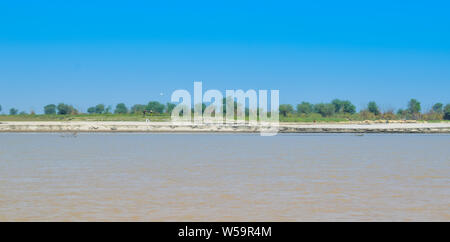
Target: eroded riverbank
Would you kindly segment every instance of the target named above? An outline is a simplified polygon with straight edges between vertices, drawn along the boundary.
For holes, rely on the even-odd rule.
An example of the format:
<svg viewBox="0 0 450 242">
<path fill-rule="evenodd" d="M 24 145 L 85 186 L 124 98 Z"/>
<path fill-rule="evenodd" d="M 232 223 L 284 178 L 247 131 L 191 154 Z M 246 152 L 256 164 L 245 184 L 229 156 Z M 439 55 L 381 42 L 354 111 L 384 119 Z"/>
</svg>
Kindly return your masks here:
<svg viewBox="0 0 450 242">
<path fill-rule="evenodd" d="M 0 122 L 0 132 L 186 132 L 193 133 L 197 132 L 220 133 L 256 133 L 261 131 L 265 126 L 252 126 L 244 124 L 223 125 L 211 124 L 194 124 L 190 123 L 176 124 L 169 122 L 96 122 L 72 121 L 74 122 Z M 344 123 L 336 123 L 332 124 L 324 123 L 280 123 L 279 128 L 279 133 L 450 133 L 450 123 L 445 122 L 441 123 Z"/>
</svg>

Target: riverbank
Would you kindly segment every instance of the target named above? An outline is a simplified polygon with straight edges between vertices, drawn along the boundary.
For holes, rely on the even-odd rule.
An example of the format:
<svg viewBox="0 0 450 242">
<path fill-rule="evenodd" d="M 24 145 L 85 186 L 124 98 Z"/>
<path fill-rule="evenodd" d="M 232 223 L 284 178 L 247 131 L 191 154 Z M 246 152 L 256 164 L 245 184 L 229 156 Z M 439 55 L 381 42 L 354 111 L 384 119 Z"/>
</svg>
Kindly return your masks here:
<svg viewBox="0 0 450 242">
<path fill-rule="evenodd" d="M 71 121 L 57 122 L 53 121 L 33 122 L 6 122 L 2 121 L 0 124 L 0 132 L 186 132 L 193 133 L 197 132 L 220 133 L 255 133 L 260 132 L 262 126 L 251 126 L 242 124 L 228 125 L 200 124 L 194 124 L 188 123 L 180 124 L 176 124 L 169 122 L 130 122 L 86 121 Z M 402 123 L 348 122 L 350 123 L 280 123 L 279 128 L 279 133 L 450 133 L 450 123 L 446 122 L 442 123 L 410 123 L 406 122 Z"/>
</svg>

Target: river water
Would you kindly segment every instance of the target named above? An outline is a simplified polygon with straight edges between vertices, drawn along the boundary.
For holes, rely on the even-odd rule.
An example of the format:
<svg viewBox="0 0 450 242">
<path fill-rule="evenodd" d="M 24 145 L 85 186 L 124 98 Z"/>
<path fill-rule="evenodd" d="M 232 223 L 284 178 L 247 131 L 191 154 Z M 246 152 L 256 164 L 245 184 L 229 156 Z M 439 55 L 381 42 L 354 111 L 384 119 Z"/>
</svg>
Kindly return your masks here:
<svg viewBox="0 0 450 242">
<path fill-rule="evenodd" d="M 0 221 L 392 221 L 450 221 L 450 135 L 376 134 L 360 136 L 349 134 L 286 134 L 273 137 L 245 134 L 81 134 L 75 136 L 67 134 L 29 133 L 2 133 L 0 137 Z"/>
</svg>

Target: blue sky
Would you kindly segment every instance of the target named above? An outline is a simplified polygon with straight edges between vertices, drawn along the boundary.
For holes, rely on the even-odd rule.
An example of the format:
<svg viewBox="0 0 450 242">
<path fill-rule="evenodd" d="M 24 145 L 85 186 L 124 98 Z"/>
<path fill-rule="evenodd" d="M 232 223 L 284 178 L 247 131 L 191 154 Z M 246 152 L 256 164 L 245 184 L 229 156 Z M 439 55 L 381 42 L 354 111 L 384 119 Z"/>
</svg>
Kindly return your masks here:
<svg viewBox="0 0 450 242">
<path fill-rule="evenodd" d="M 372 100 L 377 101 L 382 109 L 403 108 L 410 98 L 418 98 L 425 110 L 436 102 L 450 103 L 450 4 L 445 1 L 383 1 L 361 1 L 125 1 L 0 1 L 0 103 L 5 113 L 11 106 L 27 112 L 33 110 L 41 114 L 43 105 L 62 102 L 72 104 L 82 111 L 98 103 L 113 105 L 123 101 L 128 105 L 156 100 L 166 103 L 175 89 L 193 89 L 193 81 L 202 81 L 205 89 L 280 89 L 280 103 L 327 102 L 334 98 L 349 99 L 360 109 Z"/>
</svg>

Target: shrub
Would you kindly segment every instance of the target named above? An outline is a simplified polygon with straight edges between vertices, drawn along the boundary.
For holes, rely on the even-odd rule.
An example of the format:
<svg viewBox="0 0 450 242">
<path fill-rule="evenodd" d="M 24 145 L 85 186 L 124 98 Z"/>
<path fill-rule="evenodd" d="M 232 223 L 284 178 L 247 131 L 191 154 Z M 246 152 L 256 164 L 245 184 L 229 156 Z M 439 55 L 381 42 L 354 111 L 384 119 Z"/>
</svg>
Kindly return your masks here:
<svg viewBox="0 0 450 242">
<path fill-rule="evenodd" d="M 438 113 L 442 113 L 443 111 L 443 104 L 441 103 L 437 103 L 433 105 L 432 110 L 433 112 Z"/>
<path fill-rule="evenodd" d="M 356 107 L 349 101 L 343 101 L 343 112 L 345 113 L 354 114 L 356 111 Z"/>
<path fill-rule="evenodd" d="M 350 101 L 346 100 L 344 100 L 334 99 L 331 104 L 333 105 L 335 110 L 333 111 L 336 113 L 348 113 L 352 114 L 356 112 L 356 108 L 355 107 Z"/>
<path fill-rule="evenodd" d="M 302 114 L 308 114 L 312 112 L 313 112 L 313 105 L 311 103 L 307 102 L 302 102 L 302 103 L 297 105 L 297 113 Z"/>
<path fill-rule="evenodd" d="M 145 109 L 145 105 L 140 104 L 136 104 L 132 106 L 130 112 L 136 114 L 138 113 L 142 113 Z"/>
<path fill-rule="evenodd" d="M 319 103 L 314 105 L 314 110 L 315 112 L 320 114 L 324 117 L 330 116 L 334 114 L 335 112 L 335 105 L 331 104 Z"/>
<path fill-rule="evenodd" d="M 73 114 L 77 113 L 77 110 L 73 108 L 73 106 L 62 103 L 60 103 L 60 105 L 59 103 L 57 107 L 58 113 L 58 114 L 63 115 Z"/>
<path fill-rule="evenodd" d="M 56 105 L 52 104 L 48 104 L 50 105 L 46 105 L 44 108 L 44 113 L 48 115 L 52 115 L 56 114 Z"/>
<path fill-rule="evenodd" d="M 444 108 L 444 119 L 446 120 L 450 120 L 450 104 L 447 104 Z"/>
<path fill-rule="evenodd" d="M 90 114 L 94 114 L 95 112 L 95 107 L 89 107 L 87 110 L 88 113 Z"/>
<path fill-rule="evenodd" d="M 441 113 L 434 112 L 430 112 L 421 116 L 425 120 L 442 120 L 444 115 Z"/>
<path fill-rule="evenodd" d="M 293 112 L 293 110 L 294 110 L 292 105 L 288 104 L 282 104 L 279 106 L 279 110 L 280 114 L 284 116 L 284 117 L 288 116 L 286 115 Z"/>
<path fill-rule="evenodd" d="M 105 109 L 104 113 L 107 114 L 111 114 L 112 112 L 112 106 L 110 105 L 108 105 Z"/>
<path fill-rule="evenodd" d="M 419 102 L 415 99 L 411 99 L 408 104 L 408 111 L 412 114 L 416 114 L 420 113 L 421 109 L 421 105 L 420 102 Z"/>
<path fill-rule="evenodd" d="M 379 109 L 377 105 L 374 101 L 372 101 L 368 103 L 368 108 L 367 106 L 368 111 L 374 114 L 375 115 L 379 115 L 380 113 Z"/>
<path fill-rule="evenodd" d="M 171 113 L 176 106 L 176 104 L 171 103 L 167 103 L 166 106 L 166 112 L 170 114 L 171 114 Z"/>
<path fill-rule="evenodd" d="M 148 103 L 145 109 L 149 111 L 152 111 L 156 113 L 163 113 L 165 108 L 165 105 L 160 103 L 156 101 L 152 101 Z"/>
<path fill-rule="evenodd" d="M 342 101 L 338 99 L 333 99 L 335 100 L 332 100 L 331 104 L 333 105 L 335 109 L 334 111 L 335 113 L 339 113 L 343 111 L 343 101 Z"/>
<path fill-rule="evenodd" d="M 394 120 L 398 118 L 397 117 L 392 110 L 389 110 L 385 112 L 382 115 L 382 119 L 390 120 Z"/>
<path fill-rule="evenodd" d="M 104 104 L 99 104 L 95 106 L 95 113 L 100 114 L 104 113 L 105 112 L 105 108 Z"/>
<path fill-rule="evenodd" d="M 366 120 L 372 120 L 376 119 L 376 115 L 372 112 L 371 112 L 368 110 L 362 110 L 360 113 L 360 115 L 361 119 Z"/>
<path fill-rule="evenodd" d="M 9 114 L 12 115 L 17 115 L 18 114 L 18 110 L 14 108 L 12 108 L 9 110 Z"/>
<path fill-rule="evenodd" d="M 118 105 L 117 103 L 114 113 L 119 114 L 124 114 L 128 113 L 128 109 L 124 103 L 119 103 Z"/>
</svg>

